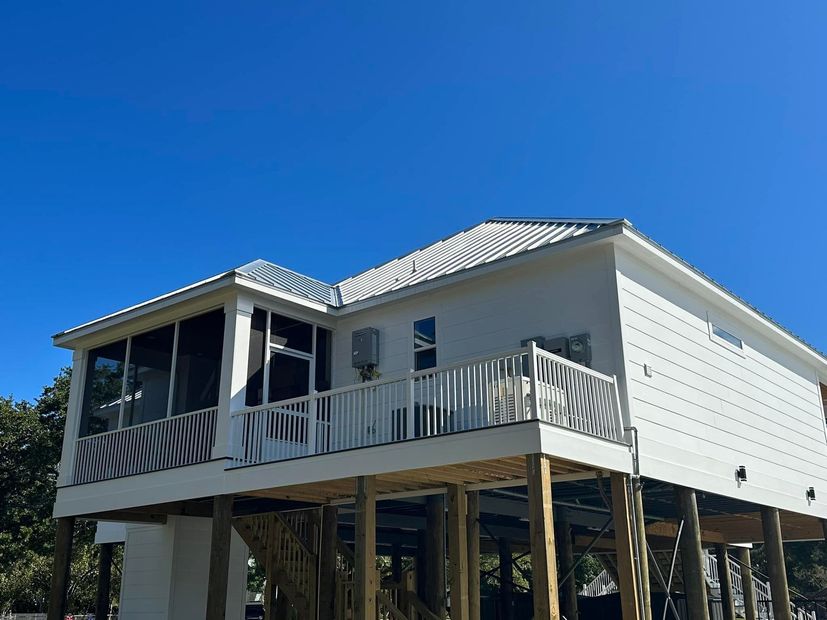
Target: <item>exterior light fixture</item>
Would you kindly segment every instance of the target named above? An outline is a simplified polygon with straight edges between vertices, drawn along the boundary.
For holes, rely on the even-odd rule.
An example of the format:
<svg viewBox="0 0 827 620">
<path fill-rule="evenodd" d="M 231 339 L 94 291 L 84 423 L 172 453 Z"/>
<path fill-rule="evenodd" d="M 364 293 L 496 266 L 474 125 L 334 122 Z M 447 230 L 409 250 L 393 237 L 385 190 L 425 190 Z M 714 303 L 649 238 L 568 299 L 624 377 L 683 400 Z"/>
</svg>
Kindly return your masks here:
<svg viewBox="0 0 827 620">
<path fill-rule="evenodd" d="M 814 487 L 808 487 L 806 491 L 806 497 L 808 501 L 815 501 L 816 497 L 816 495 Z"/>
<path fill-rule="evenodd" d="M 747 471 L 745 465 L 740 465 L 736 471 L 736 479 L 740 482 L 747 482 Z"/>
</svg>

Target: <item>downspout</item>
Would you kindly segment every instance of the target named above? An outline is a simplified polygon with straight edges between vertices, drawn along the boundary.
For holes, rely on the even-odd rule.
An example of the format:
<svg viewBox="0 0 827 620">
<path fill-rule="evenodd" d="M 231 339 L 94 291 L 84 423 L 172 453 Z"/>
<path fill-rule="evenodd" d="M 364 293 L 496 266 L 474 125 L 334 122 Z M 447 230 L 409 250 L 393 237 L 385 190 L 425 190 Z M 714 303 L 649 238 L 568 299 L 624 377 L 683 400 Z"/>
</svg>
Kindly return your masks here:
<svg viewBox="0 0 827 620">
<path fill-rule="evenodd" d="M 624 431 L 631 432 L 632 436 L 631 448 L 632 462 L 632 475 L 628 477 L 628 490 L 630 502 L 630 513 L 632 525 L 632 537 L 635 569 L 637 574 L 636 585 L 636 595 L 638 599 L 638 607 L 640 611 L 642 620 L 646 619 L 645 600 L 643 585 L 643 576 L 640 556 L 641 550 L 641 542 L 639 536 L 637 513 L 635 498 L 635 489 L 640 488 L 641 482 L 640 478 L 639 463 L 638 430 L 635 426 L 624 427 Z"/>
</svg>

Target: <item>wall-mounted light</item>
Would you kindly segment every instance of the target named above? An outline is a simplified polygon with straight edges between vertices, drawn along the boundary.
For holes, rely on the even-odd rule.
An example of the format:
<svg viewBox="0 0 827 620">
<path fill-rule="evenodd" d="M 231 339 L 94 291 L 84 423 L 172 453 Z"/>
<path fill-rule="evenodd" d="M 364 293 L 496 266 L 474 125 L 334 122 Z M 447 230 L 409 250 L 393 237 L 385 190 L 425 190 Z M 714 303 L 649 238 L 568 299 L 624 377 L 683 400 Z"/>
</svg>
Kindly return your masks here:
<svg viewBox="0 0 827 620">
<path fill-rule="evenodd" d="M 747 482 L 747 471 L 745 465 L 741 465 L 737 468 L 736 472 L 736 479 L 740 482 Z"/>
<path fill-rule="evenodd" d="M 808 501 L 815 501 L 816 497 L 816 495 L 814 487 L 808 487 L 806 491 L 806 497 Z"/>
</svg>

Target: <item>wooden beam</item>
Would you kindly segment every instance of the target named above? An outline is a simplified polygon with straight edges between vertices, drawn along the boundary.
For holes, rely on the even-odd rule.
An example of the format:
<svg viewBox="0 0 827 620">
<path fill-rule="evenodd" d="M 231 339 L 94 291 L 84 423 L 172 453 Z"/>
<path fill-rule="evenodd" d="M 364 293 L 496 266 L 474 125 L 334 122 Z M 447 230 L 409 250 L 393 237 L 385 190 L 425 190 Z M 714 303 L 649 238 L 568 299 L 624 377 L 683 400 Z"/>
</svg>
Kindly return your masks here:
<svg viewBox="0 0 827 620">
<path fill-rule="evenodd" d="M 660 521 L 645 526 L 645 531 L 648 536 L 669 538 L 674 540 L 677 535 L 678 525 L 672 522 Z M 702 543 L 721 544 L 726 544 L 727 540 L 722 533 L 715 531 L 702 529 L 700 532 Z"/>
<path fill-rule="evenodd" d="M 111 578 L 111 568 L 114 543 L 104 543 L 99 546 L 98 570 L 96 595 L 95 616 L 97 618 L 104 619 L 108 618 L 110 606 Z"/>
<path fill-rule="evenodd" d="M 129 509 L 120 511 L 109 511 L 91 514 L 80 515 L 76 519 L 96 521 L 108 521 L 120 523 L 148 523 L 165 524 L 167 521 L 167 515 L 162 513 L 155 513 Z"/>
<path fill-rule="evenodd" d="M 651 593 L 651 583 L 649 569 L 649 561 L 647 535 L 645 520 L 644 502 L 642 484 L 640 477 L 633 478 L 632 498 L 637 538 L 637 551 L 639 567 L 640 587 L 642 598 L 641 604 L 642 608 L 643 620 L 652 620 Z"/>
<path fill-rule="evenodd" d="M 355 514 L 356 520 L 354 612 L 354 620 L 376 620 L 376 593 L 377 589 L 376 578 L 376 480 L 374 476 L 357 476 Z"/>
<path fill-rule="evenodd" d="M 232 511 L 233 495 L 222 495 L 214 497 L 213 504 L 213 509 L 208 586 L 207 597 L 206 620 L 224 620 L 226 611 L 228 581 L 229 571 L 229 560 L 232 526 Z"/>
<path fill-rule="evenodd" d="M 715 552 L 719 581 L 723 620 L 736 620 L 736 615 L 733 586 L 733 580 L 729 565 L 729 560 L 726 545 L 722 544 L 715 545 Z"/>
<path fill-rule="evenodd" d="M 56 539 L 47 620 L 63 620 L 66 612 L 67 595 L 70 573 L 72 547 L 75 517 L 63 517 L 57 519 Z"/>
<path fill-rule="evenodd" d="M 551 466 L 549 460 L 544 454 L 527 454 L 526 461 L 532 566 L 534 620 L 559 620 L 560 616 L 559 610 L 552 496 Z"/>
<path fill-rule="evenodd" d="M 319 559 L 319 620 L 335 620 L 336 567 L 337 563 L 338 529 L 338 507 L 325 504 L 322 508 L 321 523 L 321 539 Z"/>
<path fill-rule="evenodd" d="M 779 512 L 777 508 L 767 507 L 762 507 L 761 510 L 764 545 L 772 599 L 773 614 L 775 620 L 791 620 L 791 615 L 789 590 L 784 555 Z"/>
<path fill-rule="evenodd" d="M 479 511 L 480 502 L 479 491 L 467 491 L 467 519 L 466 523 L 467 537 L 468 577 L 469 620 L 481 620 L 481 606 L 480 551 L 480 534 Z"/>
<path fill-rule="evenodd" d="M 513 555 L 510 540 L 504 537 L 499 539 L 498 544 L 499 563 L 500 595 L 501 612 L 500 617 L 503 620 L 514 620 L 513 591 Z"/>
<path fill-rule="evenodd" d="M 744 604 L 744 614 L 745 620 L 758 620 L 757 602 L 752 575 L 750 551 L 748 547 L 740 547 L 735 550 L 740 565 Z"/>
<path fill-rule="evenodd" d="M 612 509 L 614 522 L 617 568 L 623 620 L 638 620 L 643 616 L 640 603 L 636 553 L 633 540 L 634 534 L 631 500 L 628 490 L 628 475 L 616 472 L 611 472 L 611 489 Z"/>
<path fill-rule="evenodd" d="M 434 614 L 441 618 L 446 618 L 445 561 L 445 516 L 444 495 L 431 495 L 426 497 L 426 528 L 425 532 L 426 540 L 425 561 L 426 565 L 424 591 L 425 597 L 423 601 Z"/>
<path fill-rule="evenodd" d="M 563 507 L 558 507 L 555 522 L 556 529 L 555 536 L 558 547 L 559 569 L 561 576 L 568 574 L 574 566 L 574 553 L 571 526 L 567 509 Z M 560 612 L 566 618 L 578 619 L 577 593 L 577 586 L 575 577 L 572 573 L 566 581 L 560 584 Z"/>
<path fill-rule="evenodd" d="M 448 488 L 447 498 L 448 506 L 448 539 L 449 547 L 451 620 L 468 620 L 469 616 L 468 585 L 468 542 L 466 525 L 467 513 L 466 493 L 464 486 L 451 484 Z"/>
<path fill-rule="evenodd" d="M 687 620 L 709 620 L 709 612 L 708 608 L 700 525 L 697 508 L 697 498 L 694 490 L 675 485 L 676 505 L 679 519 L 683 519 L 684 525 L 679 547 L 681 555 L 688 616 Z"/>
</svg>

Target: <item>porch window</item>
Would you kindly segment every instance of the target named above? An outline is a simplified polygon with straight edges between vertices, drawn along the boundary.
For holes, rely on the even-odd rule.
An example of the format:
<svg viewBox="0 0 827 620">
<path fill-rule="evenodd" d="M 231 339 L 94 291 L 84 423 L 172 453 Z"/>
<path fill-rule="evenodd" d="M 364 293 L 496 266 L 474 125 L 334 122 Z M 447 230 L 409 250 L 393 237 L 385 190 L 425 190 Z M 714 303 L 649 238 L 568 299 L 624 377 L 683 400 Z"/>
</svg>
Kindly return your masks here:
<svg viewBox="0 0 827 620">
<path fill-rule="evenodd" d="M 430 318 L 419 320 L 414 322 L 414 333 L 413 337 L 414 347 L 414 370 L 421 370 L 435 367 L 437 363 L 435 316 Z"/>
<path fill-rule="evenodd" d="M 81 437 L 141 424 L 181 414 L 217 406 L 224 331 L 224 310 L 216 310 L 97 348 L 89 351 L 88 355 L 79 433 Z"/>
</svg>

